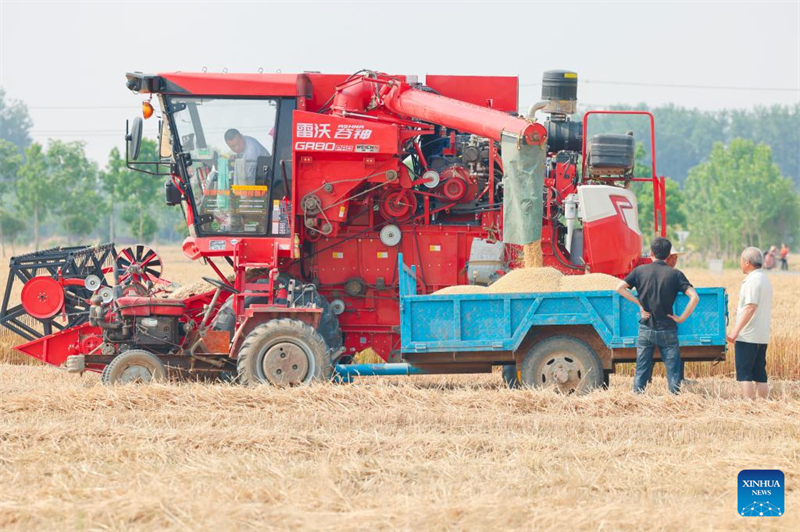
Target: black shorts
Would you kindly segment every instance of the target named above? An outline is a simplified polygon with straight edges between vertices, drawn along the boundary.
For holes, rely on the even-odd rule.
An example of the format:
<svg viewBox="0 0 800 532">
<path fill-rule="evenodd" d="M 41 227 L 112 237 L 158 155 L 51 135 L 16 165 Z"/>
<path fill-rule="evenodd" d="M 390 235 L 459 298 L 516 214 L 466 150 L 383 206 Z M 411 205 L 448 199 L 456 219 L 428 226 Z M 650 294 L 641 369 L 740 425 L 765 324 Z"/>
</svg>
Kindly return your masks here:
<svg viewBox="0 0 800 532">
<path fill-rule="evenodd" d="M 767 383 L 766 358 L 767 344 L 759 344 L 737 341 L 735 343 L 735 361 L 737 381 L 744 382 L 752 382 Z"/>
</svg>

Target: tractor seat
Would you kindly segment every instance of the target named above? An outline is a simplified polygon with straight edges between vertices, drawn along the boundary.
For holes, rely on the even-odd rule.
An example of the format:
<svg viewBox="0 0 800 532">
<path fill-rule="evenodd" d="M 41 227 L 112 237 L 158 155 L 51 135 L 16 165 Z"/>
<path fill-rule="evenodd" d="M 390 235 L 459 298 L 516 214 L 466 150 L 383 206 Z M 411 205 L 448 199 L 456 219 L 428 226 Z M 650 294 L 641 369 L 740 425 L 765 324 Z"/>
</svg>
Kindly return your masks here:
<svg viewBox="0 0 800 532">
<path fill-rule="evenodd" d="M 142 296 L 127 296 L 118 298 L 117 302 L 120 312 L 124 316 L 148 316 L 152 315 L 161 316 L 183 316 L 186 307 L 183 301 L 162 299 L 158 298 Z"/>
</svg>

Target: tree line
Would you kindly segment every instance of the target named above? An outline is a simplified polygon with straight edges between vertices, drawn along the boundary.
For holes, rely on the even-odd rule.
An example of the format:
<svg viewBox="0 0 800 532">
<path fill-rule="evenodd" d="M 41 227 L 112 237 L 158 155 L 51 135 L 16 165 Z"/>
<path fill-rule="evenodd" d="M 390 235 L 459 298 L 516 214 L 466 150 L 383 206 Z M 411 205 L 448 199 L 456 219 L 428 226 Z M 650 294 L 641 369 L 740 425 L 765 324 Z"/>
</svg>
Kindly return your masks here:
<svg viewBox="0 0 800 532">
<path fill-rule="evenodd" d="M 657 173 L 667 176 L 667 223 L 673 239 L 677 230 L 690 231 L 688 246 L 703 255 L 730 258 L 743 246 L 754 245 L 764 248 L 783 242 L 800 245 L 800 200 L 797 192 L 800 181 L 800 104 L 791 106 L 707 112 L 668 105 L 650 109 L 641 104 L 636 108 L 653 112 L 656 120 Z M 187 234 L 180 210 L 166 207 L 162 199 L 162 180 L 127 169 L 120 150 L 114 147 L 103 169 L 85 156 L 85 143 L 50 140 L 46 146 L 30 141 L 31 119 L 23 102 L 7 99 L 0 87 L 0 244 L 24 240 L 39 248 L 44 241 L 66 238 L 67 243 L 91 240 L 174 241 Z M 636 176 L 650 177 L 649 122 L 638 115 L 595 115 L 589 121 L 589 134 L 633 132 L 638 142 Z M 640 225 L 646 238 L 653 235 L 652 187 L 640 182 L 633 185 L 640 205 Z M 144 139 L 139 160 L 158 160 L 156 141 Z"/>
<path fill-rule="evenodd" d="M 765 144 L 772 149 L 773 161 L 779 168 L 782 175 L 790 177 L 797 188 L 800 188 L 800 103 L 791 105 L 757 106 L 753 109 L 739 109 L 715 111 L 704 111 L 676 106 L 671 104 L 655 107 L 639 104 L 635 106 L 617 105 L 609 107 L 609 110 L 638 110 L 651 112 L 655 118 L 657 151 L 657 172 L 682 184 L 686 181 L 692 168 L 707 160 L 716 143 L 727 145 L 737 138 Z M 645 145 L 644 164 L 650 164 L 649 142 L 650 136 L 650 121 L 642 115 L 593 115 L 589 118 L 588 137 L 600 133 L 625 133 L 632 130 L 636 139 Z"/>
<path fill-rule="evenodd" d="M 156 236 L 164 240 L 177 240 L 187 232 L 180 211 L 166 207 L 163 201 L 163 182 L 157 178 L 129 170 L 119 149 L 113 148 L 103 169 L 86 156 L 84 141 L 66 142 L 51 139 L 45 146 L 30 140 L 31 119 L 23 102 L 8 100 L 0 87 L 0 242 L 4 255 L 6 244 L 25 240 L 38 249 L 52 241 L 58 245 L 90 240 L 115 241 L 119 239 L 148 243 Z M 140 156 L 144 160 L 157 160 L 157 148 L 155 140 L 143 139 Z"/>
</svg>

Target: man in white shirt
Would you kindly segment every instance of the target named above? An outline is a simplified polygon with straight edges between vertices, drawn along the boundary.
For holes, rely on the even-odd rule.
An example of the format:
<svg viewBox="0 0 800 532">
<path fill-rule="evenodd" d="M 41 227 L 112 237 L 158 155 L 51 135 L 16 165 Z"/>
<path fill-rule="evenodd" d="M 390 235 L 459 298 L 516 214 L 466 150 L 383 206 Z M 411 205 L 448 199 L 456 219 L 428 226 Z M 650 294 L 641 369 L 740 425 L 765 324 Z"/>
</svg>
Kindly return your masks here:
<svg viewBox="0 0 800 532">
<path fill-rule="evenodd" d="M 762 270 L 763 254 L 758 248 L 748 247 L 742 253 L 740 260 L 741 271 L 747 275 L 742 284 L 737 309 L 735 326 L 727 336 L 728 341 L 735 344 L 735 360 L 737 379 L 740 384 L 744 398 L 755 399 L 757 395 L 762 398 L 768 398 L 768 390 L 766 364 L 766 354 L 769 337 L 772 302 L 772 287 L 770 281 Z"/>
<path fill-rule="evenodd" d="M 236 155 L 236 159 L 243 159 L 245 163 L 245 175 L 241 176 L 236 176 L 236 184 L 245 185 L 251 185 L 255 183 L 257 160 L 260 157 L 269 157 L 269 151 L 256 139 L 250 136 L 243 135 L 236 129 L 230 129 L 225 132 L 224 138 L 227 145 Z"/>
</svg>

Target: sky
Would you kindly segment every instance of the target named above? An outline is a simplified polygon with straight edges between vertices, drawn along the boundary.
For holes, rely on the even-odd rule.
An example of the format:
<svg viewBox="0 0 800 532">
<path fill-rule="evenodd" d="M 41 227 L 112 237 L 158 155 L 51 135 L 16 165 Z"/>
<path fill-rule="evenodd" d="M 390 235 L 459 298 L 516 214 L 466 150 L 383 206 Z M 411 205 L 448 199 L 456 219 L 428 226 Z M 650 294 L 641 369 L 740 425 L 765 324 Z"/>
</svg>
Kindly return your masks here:
<svg viewBox="0 0 800 532">
<path fill-rule="evenodd" d="M 89 156 L 103 165 L 114 145 L 123 148 L 125 120 L 139 114 L 142 98 L 125 89 L 126 71 L 163 72 L 180 71 L 281 72 L 319 71 L 329 73 L 351 73 L 363 68 L 406 74 L 518 75 L 520 79 L 520 108 L 539 100 L 541 72 L 559 67 L 579 72 L 579 101 L 598 107 L 619 103 L 659 105 L 669 103 L 707 110 L 800 102 L 800 2 L 496 2 L 308 3 L 208 2 L 112 2 L 49 2 L 0 0 L 0 84 L 10 98 L 25 100 L 34 122 L 34 141 L 85 139 Z M 156 120 L 146 121 L 145 136 L 156 137 Z"/>
</svg>

